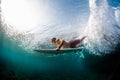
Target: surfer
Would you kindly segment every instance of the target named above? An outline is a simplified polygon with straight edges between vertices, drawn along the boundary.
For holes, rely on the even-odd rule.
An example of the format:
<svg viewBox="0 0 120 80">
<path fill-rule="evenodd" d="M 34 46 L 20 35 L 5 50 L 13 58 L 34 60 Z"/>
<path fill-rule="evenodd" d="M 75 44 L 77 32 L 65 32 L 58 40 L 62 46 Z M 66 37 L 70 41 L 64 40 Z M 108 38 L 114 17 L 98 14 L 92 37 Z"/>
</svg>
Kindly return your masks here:
<svg viewBox="0 0 120 80">
<path fill-rule="evenodd" d="M 51 43 L 55 45 L 57 47 L 56 50 L 60 50 L 66 48 L 76 48 L 81 47 L 77 45 L 82 42 L 86 37 L 85 35 L 84 37 L 82 37 L 79 39 L 67 41 L 64 40 L 59 38 L 57 39 L 58 38 L 53 38 L 51 39 Z"/>
</svg>

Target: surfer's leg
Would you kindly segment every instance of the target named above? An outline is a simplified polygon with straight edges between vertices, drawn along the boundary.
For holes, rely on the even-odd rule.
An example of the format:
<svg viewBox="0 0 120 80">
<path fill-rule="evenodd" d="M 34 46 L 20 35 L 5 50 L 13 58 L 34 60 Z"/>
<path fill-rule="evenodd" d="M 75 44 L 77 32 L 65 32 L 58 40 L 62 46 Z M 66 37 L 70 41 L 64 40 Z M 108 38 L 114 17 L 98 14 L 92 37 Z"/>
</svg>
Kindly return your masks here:
<svg viewBox="0 0 120 80">
<path fill-rule="evenodd" d="M 80 38 L 80 42 L 81 42 L 88 36 L 83 36 L 85 37 Z"/>
</svg>

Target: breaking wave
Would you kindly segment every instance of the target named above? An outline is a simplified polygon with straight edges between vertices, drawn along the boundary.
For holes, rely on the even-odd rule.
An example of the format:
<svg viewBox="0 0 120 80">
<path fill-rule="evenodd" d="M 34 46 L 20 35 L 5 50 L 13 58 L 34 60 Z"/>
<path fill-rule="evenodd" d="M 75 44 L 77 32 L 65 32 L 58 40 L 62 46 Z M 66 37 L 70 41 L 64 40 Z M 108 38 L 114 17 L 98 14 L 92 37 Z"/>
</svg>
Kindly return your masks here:
<svg viewBox="0 0 120 80">
<path fill-rule="evenodd" d="M 119 24 L 120 20 L 120 10 L 118 9 L 114 9 L 113 7 L 109 6 L 107 0 L 89 0 L 90 10 L 90 14 L 88 22 L 86 29 L 86 31 L 85 32 L 88 37 L 86 41 L 84 42 L 87 44 L 87 48 L 89 48 L 89 50 L 99 55 L 102 53 L 111 53 L 109 52 L 114 51 L 117 46 L 120 42 L 120 28 Z"/>
</svg>

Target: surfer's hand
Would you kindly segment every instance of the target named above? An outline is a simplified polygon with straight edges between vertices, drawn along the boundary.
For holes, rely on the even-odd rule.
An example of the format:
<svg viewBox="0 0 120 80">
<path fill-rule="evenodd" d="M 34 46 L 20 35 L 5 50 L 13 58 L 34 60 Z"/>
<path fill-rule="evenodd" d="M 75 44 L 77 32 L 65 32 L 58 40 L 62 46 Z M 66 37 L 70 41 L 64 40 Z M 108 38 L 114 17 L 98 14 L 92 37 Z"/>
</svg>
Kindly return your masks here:
<svg viewBox="0 0 120 80">
<path fill-rule="evenodd" d="M 59 48 L 55 49 L 58 51 L 59 51 Z"/>
</svg>

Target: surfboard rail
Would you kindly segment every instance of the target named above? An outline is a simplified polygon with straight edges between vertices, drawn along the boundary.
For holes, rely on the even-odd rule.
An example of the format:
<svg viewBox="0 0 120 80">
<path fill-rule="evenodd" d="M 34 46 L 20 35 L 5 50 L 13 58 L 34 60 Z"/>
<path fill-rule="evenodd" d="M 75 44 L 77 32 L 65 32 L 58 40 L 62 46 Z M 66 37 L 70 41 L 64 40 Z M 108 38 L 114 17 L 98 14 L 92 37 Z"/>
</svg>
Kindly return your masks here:
<svg viewBox="0 0 120 80">
<path fill-rule="evenodd" d="M 82 51 L 82 48 L 66 48 L 58 51 L 55 49 L 37 49 L 33 51 L 35 51 L 40 53 L 53 54 L 57 54 L 64 53 L 73 52 Z"/>
</svg>

